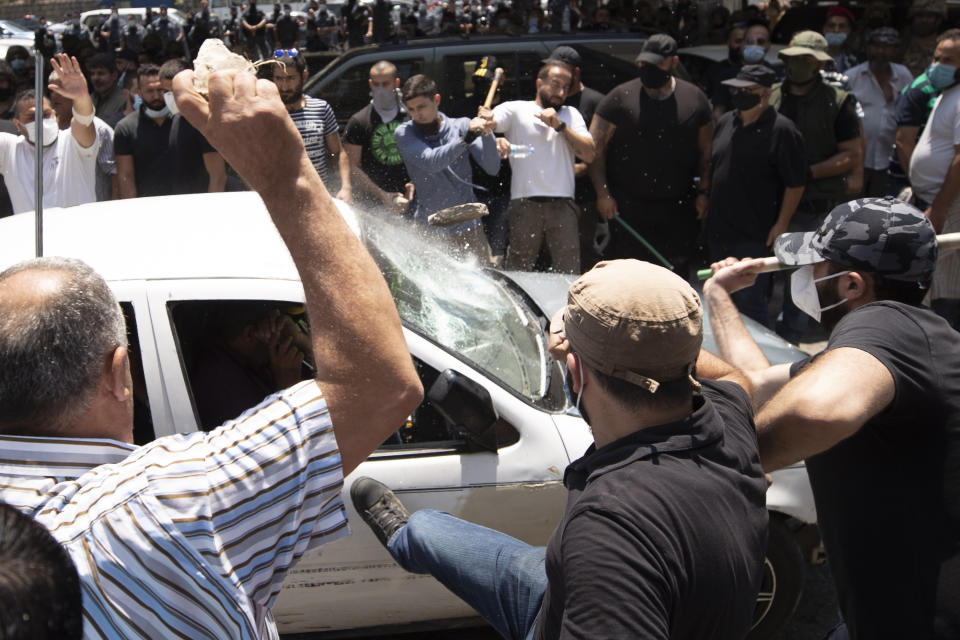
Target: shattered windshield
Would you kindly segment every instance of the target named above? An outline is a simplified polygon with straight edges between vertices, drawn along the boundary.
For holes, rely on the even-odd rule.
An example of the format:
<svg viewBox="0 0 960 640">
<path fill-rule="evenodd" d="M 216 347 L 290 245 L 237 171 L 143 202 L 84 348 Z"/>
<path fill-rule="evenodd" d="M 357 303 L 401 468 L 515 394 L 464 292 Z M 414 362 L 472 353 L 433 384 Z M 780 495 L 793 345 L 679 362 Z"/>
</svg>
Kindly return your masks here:
<svg viewBox="0 0 960 640">
<path fill-rule="evenodd" d="M 520 296 L 473 264 L 457 261 L 444 252 L 440 245 L 420 235 L 416 228 L 393 222 L 371 213 L 358 213 L 362 222 L 364 240 L 384 274 L 402 319 L 408 327 L 459 356 L 521 395 L 535 402 L 546 395 L 549 382 L 546 344 L 539 320 Z"/>
</svg>

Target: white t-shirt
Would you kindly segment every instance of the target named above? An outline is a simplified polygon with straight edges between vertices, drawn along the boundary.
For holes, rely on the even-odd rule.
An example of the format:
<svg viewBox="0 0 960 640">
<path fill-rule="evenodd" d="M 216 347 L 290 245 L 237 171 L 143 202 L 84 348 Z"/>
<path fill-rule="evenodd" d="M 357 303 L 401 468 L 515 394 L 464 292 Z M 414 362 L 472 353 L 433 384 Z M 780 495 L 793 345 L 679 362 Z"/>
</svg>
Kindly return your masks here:
<svg viewBox="0 0 960 640">
<path fill-rule="evenodd" d="M 574 177 L 574 166 L 575 156 L 571 147 L 556 131 L 534 116 L 544 110 L 533 101 L 511 101 L 495 106 L 494 113 L 497 133 L 503 133 L 511 144 L 531 145 L 534 149 L 534 154 L 523 158 L 510 158 L 512 172 L 511 189 L 511 198 L 515 199 L 534 196 L 573 197 L 575 188 Z M 558 116 L 572 131 L 582 135 L 590 135 L 578 109 L 563 105 L 558 111 Z"/>
<path fill-rule="evenodd" d="M 931 202 L 935 199 L 942 185 L 955 154 L 955 145 L 960 144 L 960 85 L 947 89 L 938 99 L 916 146 L 910 162 L 909 178 L 915 193 L 923 200 Z"/>
<path fill-rule="evenodd" d="M 60 131 L 56 143 L 44 148 L 43 167 L 43 208 L 72 206 L 96 201 L 96 186 L 95 172 L 100 141 L 98 136 L 91 147 L 83 148 L 76 142 L 69 128 Z M 0 172 L 4 177 L 9 193 L 14 213 L 29 212 L 35 210 L 35 170 L 36 158 L 34 148 L 24 137 L 0 132 Z"/>
</svg>

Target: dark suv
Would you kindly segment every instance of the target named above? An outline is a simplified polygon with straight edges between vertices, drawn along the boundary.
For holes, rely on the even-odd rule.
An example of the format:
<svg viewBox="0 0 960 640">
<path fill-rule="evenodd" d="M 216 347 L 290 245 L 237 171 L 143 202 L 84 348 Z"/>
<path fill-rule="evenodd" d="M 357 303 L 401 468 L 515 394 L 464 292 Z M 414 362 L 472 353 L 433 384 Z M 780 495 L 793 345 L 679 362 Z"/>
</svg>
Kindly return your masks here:
<svg viewBox="0 0 960 640">
<path fill-rule="evenodd" d="M 402 81 L 417 73 L 425 73 L 438 83 L 442 98 L 441 109 L 450 116 L 476 115 L 465 113 L 466 104 L 472 103 L 473 89 L 472 76 L 480 57 L 493 54 L 506 73 L 502 93 L 503 100 L 532 99 L 535 93 L 535 77 L 543 61 L 556 46 L 567 45 L 577 49 L 583 60 L 582 77 L 585 84 L 605 93 L 615 86 L 639 76 L 635 61 L 646 36 L 641 34 L 624 34 L 534 34 L 517 37 L 488 36 L 465 39 L 459 37 L 416 40 L 403 45 L 375 45 L 356 48 L 339 57 L 309 79 L 304 90 L 310 96 L 322 98 L 331 104 L 341 125 L 369 102 L 368 76 L 370 67 L 379 60 L 388 60 L 397 66 Z"/>
</svg>

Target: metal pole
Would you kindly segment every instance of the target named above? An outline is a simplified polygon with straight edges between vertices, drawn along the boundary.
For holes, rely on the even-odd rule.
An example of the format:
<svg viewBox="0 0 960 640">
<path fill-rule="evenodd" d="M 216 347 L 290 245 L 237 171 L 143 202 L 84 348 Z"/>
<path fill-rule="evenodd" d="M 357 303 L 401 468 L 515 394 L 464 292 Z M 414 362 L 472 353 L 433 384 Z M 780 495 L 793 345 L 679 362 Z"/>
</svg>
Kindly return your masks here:
<svg viewBox="0 0 960 640">
<path fill-rule="evenodd" d="M 43 113 L 43 75 L 44 61 L 42 52 L 35 50 L 34 54 L 35 62 L 35 110 L 34 119 L 35 141 L 34 147 L 36 160 L 35 173 L 35 221 L 36 257 L 43 257 L 42 196 L 43 190 L 43 178 L 42 174 L 43 160 L 43 129 L 42 125 Z"/>
</svg>

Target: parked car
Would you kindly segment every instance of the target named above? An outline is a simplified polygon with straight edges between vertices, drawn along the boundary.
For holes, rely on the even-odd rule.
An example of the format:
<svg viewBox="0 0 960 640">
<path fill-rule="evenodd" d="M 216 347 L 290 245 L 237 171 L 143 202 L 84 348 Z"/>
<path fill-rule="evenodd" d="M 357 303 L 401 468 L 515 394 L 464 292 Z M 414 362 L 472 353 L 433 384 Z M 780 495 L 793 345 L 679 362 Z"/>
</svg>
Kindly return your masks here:
<svg viewBox="0 0 960 640">
<path fill-rule="evenodd" d="M 539 545 L 545 544 L 562 513 L 566 492 L 561 482 L 565 467 L 584 452 L 593 438 L 564 391 L 562 369 L 547 355 L 545 333 L 549 317 L 564 304 L 572 275 L 506 272 L 456 262 L 398 218 L 358 211 L 339 201 L 340 211 L 374 256 L 391 290 L 404 325 L 404 335 L 428 397 L 387 442 L 345 480 L 345 493 L 355 477 L 372 476 L 396 490 L 410 509 L 437 508 Z M 211 315 L 232 301 L 261 301 L 285 310 L 303 305 L 303 289 L 289 254 L 256 193 L 236 192 L 101 202 L 44 214 L 44 254 L 80 257 L 106 278 L 126 313 L 137 410 L 135 437 L 140 444 L 160 436 L 201 430 L 191 372 L 207 337 L 206 324 Z M 274 611 L 281 632 L 289 634 L 349 630 L 384 633 L 440 621 L 447 625 L 469 622 L 477 615 L 430 576 L 410 574 L 397 567 L 346 499 L 354 534 L 306 555 L 289 573 Z M 802 587 L 804 561 L 790 528 L 816 522 L 806 470 L 801 463 L 775 473 L 767 498 L 771 519 L 771 537 L 754 638 L 773 638 L 792 612 Z M 0 269 L 34 255 L 34 215 L 22 214 L 0 220 Z M 771 363 L 793 361 L 804 354 L 754 322 L 746 323 Z M 451 406 L 450 399 L 428 393 L 441 375 L 465 378 L 478 387 Z M 465 411 L 492 416 L 484 421 L 450 418 Z M 713 347 L 712 335 L 706 326 L 705 347 Z"/>
<path fill-rule="evenodd" d="M 681 64 L 686 71 L 686 79 L 703 88 L 707 69 L 714 63 L 726 59 L 728 55 L 728 46 L 724 45 L 701 45 L 679 48 L 678 53 Z M 782 76 L 783 62 L 778 56 L 779 51 L 783 49 L 785 45 L 773 44 L 763 60 L 777 70 Z"/>
<path fill-rule="evenodd" d="M 502 100 L 533 99 L 535 92 L 535 79 L 543 61 L 557 45 L 567 45 L 577 49 L 583 60 L 582 78 L 585 84 L 605 93 L 617 85 L 640 75 L 635 61 L 644 41 L 644 36 L 633 34 L 538 34 L 519 37 L 489 35 L 470 38 L 452 37 L 416 40 L 400 45 L 386 44 L 357 47 L 340 56 L 309 79 L 305 86 L 306 94 L 326 100 L 331 104 L 341 126 L 369 102 L 368 70 L 376 61 L 387 60 L 396 65 L 402 81 L 419 72 L 436 80 L 442 99 L 440 110 L 452 117 L 475 115 L 472 75 L 480 59 L 487 54 L 496 56 L 498 66 L 504 68 L 505 76 L 501 92 Z"/>
</svg>

